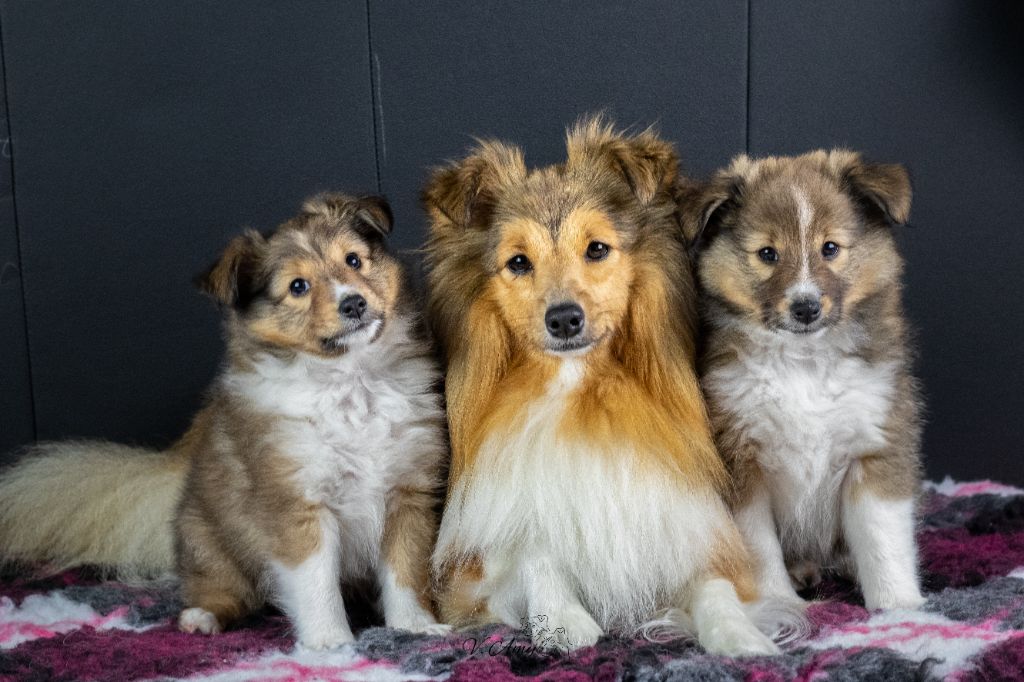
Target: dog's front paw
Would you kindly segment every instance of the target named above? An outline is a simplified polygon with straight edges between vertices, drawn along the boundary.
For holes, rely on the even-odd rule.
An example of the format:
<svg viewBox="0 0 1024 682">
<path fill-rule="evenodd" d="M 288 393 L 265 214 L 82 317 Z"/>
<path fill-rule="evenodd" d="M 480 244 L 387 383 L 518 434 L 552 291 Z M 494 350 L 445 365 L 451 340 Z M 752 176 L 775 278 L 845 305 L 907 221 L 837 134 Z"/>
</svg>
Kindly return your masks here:
<svg viewBox="0 0 1024 682">
<path fill-rule="evenodd" d="M 908 590 L 904 592 L 887 591 L 872 595 L 865 595 L 865 607 L 869 610 L 881 609 L 890 610 L 898 609 L 913 610 L 918 610 L 926 603 L 927 599 L 916 590 Z"/>
<path fill-rule="evenodd" d="M 727 656 L 761 656 L 776 655 L 780 653 L 778 646 L 767 636 L 761 632 L 749 621 L 721 622 L 700 635 L 699 641 L 708 653 Z"/>
<path fill-rule="evenodd" d="M 585 609 L 581 606 L 570 606 L 549 615 L 544 627 L 539 627 L 535 625 L 532 629 L 532 639 L 535 646 L 542 649 L 553 651 L 558 650 L 567 652 L 596 644 L 603 632 L 601 628 Z"/>
<path fill-rule="evenodd" d="M 432 635 L 444 635 L 452 630 L 451 625 L 437 623 L 433 616 L 424 610 L 417 610 L 412 612 L 408 613 L 385 620 L 388 627 L 407 630 L 416 633 Z"/>
<path fill-rule="evenodd" d="M 199 607 L 185 608 L 180 614 L 178 621 L 178 626 L 180 630 L 187 633 L 216 634 L 222 632 L 222 627 L 217 618 L 214 614 Z"/>
<path fill-rule="evenodd" d="M 405 629 L 409 630 L 415 633 L 431 635 L 444 635 L 449 633 L 453 630 L 451 625 L 433 622 L 406 627 Z"/>
<path fill-rule="evenodd" d="M 799 607 L 806 607 L 807 602 L 800 596 L 794 588 L 791 582 L 787 581 L 780 584 L 769 585 L 763 584 L 759 587 L 760 595 L 763 600 L 776 603 L 786 608 L 792 609 Z"/>
<path fill-rule="evenodd" d="M 317 632 L 303 634 L 299 637 L 298 644 L 301 648 L 312 651 L 321 651 L 335 649 L 354 642 L 354 637 L 350 629 L 338 627 L 325 629 Z"/>
</svg>

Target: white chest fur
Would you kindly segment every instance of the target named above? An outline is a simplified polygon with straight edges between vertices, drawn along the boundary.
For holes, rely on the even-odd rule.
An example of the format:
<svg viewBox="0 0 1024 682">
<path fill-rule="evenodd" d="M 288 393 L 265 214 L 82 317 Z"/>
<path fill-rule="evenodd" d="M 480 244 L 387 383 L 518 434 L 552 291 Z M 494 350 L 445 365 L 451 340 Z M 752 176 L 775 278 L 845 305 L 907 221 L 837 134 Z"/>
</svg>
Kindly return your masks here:
<svg viewBox="0 0 1024 682">
<path fill-rule="evenodd" d="M 593 444 L 558 437 L 566 396 L 577 386 L 581 373 L 580 361 L 566 360 L 544 396 L 524 408 L 524 418 L 504 432 L 492 434 L 482 446 L 472 470 L 453 488 L 440 530 L 436 559 L 440 562 L 453 555 L 476 554 L 483 557 L 493 612 L 512 623 L 527 615 L 515 582 L 521 577 L 523 563 L 537 558 L 549 563 L 572 583 L 587 609 L 603 627 L 637 624 L 651 617 L 660 604 L 678 593 L 704 563 L 726 511 L 716 496 L 699 491 L 688 491 L 643 465 L 628 443 Z"/>
<path fill-rule="evenodd" d="M 287 362 L 268 356 L 258 359 L 252 371 L 226 375 L 225 388 L 257 410 L 274 417 L 270 447 L 297 463 L 296 483 L 308 500 L 326 505 L 339 518 L 345 552 L 371 559 L 381 542 L 387 493 L 396 486 L 426 487 L 432 484 L 444 452 L 441 405 L 433 387 L 439 376 L 436 367 L 406 338 L 404 327 L 396 324 L 372 345 L 353 349 L 340 358 L 327 360 L 305 356 Z"/>
<path fill-rule="evenodd" d="M 828 331 L 806 339 L 788 335 L 761 333 L 740 354 L 739 360 L 711 371 L 703 380 L 710 399 L 717 407 L 730 413 L 731 424 L 759 446 L 759 464 L 767 479 L 777 524 L 788 554 L 817 559 L 828 557 L 837 531 L 840 489 L 850 465 L 859 457 L 885 444 L 884 430 L 894 391 L 894 366 L 889 363 L 871 364 L 847 351 L 841 338 L 828 337 Z"/>
</svg>

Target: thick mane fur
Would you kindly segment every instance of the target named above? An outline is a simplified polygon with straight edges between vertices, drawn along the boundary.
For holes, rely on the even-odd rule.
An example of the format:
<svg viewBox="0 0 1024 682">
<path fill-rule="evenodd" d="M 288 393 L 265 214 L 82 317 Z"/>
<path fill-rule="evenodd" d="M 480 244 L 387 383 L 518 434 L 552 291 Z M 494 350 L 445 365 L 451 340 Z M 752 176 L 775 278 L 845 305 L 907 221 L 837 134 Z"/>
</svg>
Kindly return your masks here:
<svg viewBox="0 0 1024 682">
<path fill-rule="evenodd" d="M 648 411 L 631 415 L 625 406 L 608 405 L 629 423 L 622 437 L 636 436 L 667 451 L 674 468 L 720 485 L 725 474 L 714 450 L 694 368 L 696 321 L 694 284 L 685 247 L 681 241 L 674 193 L 678 176 L 678 160 L 672 148 L 649 130 L 626 137 L 599 117 L 581 120 L 567 132 L 567 162 L 555 168 L 568 187 L 585 187 L 586 197 L 617 217 L 636 269 L 627 316 L 610 343 L 615 375 L 623 374 L 647 396 L 644 405 L 660 407 L 661 415 Z M 477 430 L 493 401 L 495 387 L 523 358 L 489 293 L 487 282 L 502 266 L 490 254 L 497 237 L 493 228 L 503 207 L 516 204 L 516 193 L 532 174 L 550 169 L 527 170 L 521 149 L 501 142 L 480 140 L 464 160 L 436 169 L 423 197 L 433 223 L 427 249 L 431 320 L 448 357 L 447 395 L 453 454 L 451 481 L 457 480 L 483 436 Z M 599 390 L 594 399 L 613 397 Z"/>
</svg>

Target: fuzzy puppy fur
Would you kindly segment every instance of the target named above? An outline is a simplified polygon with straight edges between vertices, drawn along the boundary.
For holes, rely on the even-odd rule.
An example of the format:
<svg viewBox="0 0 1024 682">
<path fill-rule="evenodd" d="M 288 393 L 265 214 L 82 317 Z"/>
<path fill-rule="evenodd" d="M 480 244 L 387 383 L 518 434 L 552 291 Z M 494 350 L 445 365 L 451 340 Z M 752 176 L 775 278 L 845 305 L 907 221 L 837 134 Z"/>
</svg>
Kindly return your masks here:
<svg viewBox="0 0 1024 682">
<path fill-rule="evenodd" d="M 868 608 L 918 607 L 923 603 L 918 581 L 914 535 L 914 503 L 919 484 L 920 397 L 911 370 L 907 328 L 901 304 L 901 264 L 890 225 L 908 220 L 912 188 L 902 166 L 865 163 L 856 152 L 817 151 L 793 158 L 750 159 L 742 155 L 703 188 L 683 192 L 685 224 L 700 253 L 698 270 L 709 332 L 701 369 L 720 450 L 732 471 L 736 520 L 757 561 L 761 591 L 798 600 L 786 568 L 798 587 L 817 581 L 822 568 L 845 569 L 858 579 Z"/>
<path fill-rule="evenodd" d="M 30 455 L 0 478 L 0 551 L 7 560 L 49 560 L 59 565 L 93 563 L 150 573 L 174 569 L 182 579 L 185 605 L 179 624 L 186 631 L 216 632 L 269 600 L 287 613 L 302 645 L 319 650 L 352 641 L 340 584 L 370 577 L 379 583 L 384 620 L 390 626 L 420 630 L 438 630 L 431 609 L 428 564 L 436 532 L 436 506 L 446 451 L 443 414 L 437 389 L 440 377 L 405 296 L 401 266 L 385 247 L 392 217 L 383 199 L 324 195 L 308 201 L 300 214 L 266 237 L 250 230 L 235 239 L 199 285 L 220 303 L 225 315 L 227 361 L 204 407 L 182 439 L 165 453 L 140 453 L 104 443 L 52 444 Z"/>
<path fill-rule="evenodd" d="M 428 249 L 431 314 L 447 354 L 447 402 L 453 456 L 446 507 L 433 560 L 443 620 L 461 626 L 497 621 L 516 626 L 527 617 L 544 623 L 532 632 L 539 645 L 566 649 L 591 644 L 610 627 L 632 631 L 659 618 L 662 625 L 692 627 L 707 650 L 729 654 L 773 653 L 778 648 L 751 620 L 758 596 L 745 548 L 720 494 L 727 475 L 715 449 L 695 369 L 696 299 L 678 227 L 673 191 L 678 162 L 672 147 L 648 131 L 631 137 L 617 133 L 600 120 L 589 120 L 568 132 L 566 163 L 528 171 L 520 148 L 493 141 L 482 142 L 464 159 L 436 171 L 423 196 L 433 222 Z"/>
</svg>

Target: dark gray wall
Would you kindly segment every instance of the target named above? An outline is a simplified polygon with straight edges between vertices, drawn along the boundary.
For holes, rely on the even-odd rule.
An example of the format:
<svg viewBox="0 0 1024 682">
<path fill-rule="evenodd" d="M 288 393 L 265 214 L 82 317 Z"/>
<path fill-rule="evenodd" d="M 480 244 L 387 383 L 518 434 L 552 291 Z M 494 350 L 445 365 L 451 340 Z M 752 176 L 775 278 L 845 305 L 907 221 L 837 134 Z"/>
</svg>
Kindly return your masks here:
<svg viewBox="0 0 1024 682">
<path fill-rule="evenodd" d="M 0 456 L 13 445 L 30 442 L 34 437 L 34 418 L 32 387 L 29 367 L 24 308 L 24 291 L 22 285 L 18 234 L 16 222 L 11 155 L 11 143 L 5 91 L 0 89 L 0 182 Z M 3 76 L 3 64 L 0 58 L 0 76 Z"/>
<path fill-rule="evenodd" d="M 1024 209 L 1024 147 L 1020 12 L 1014 3 L 969 3 L 945 0 L 895 6 L 885 0 L 846 5 L 725 1 L 620 3 L 387 1 L 256 3 L 0 0 L 0 30 L 10 142 L 0 164 L 0 452 L 36 438 L 103 437 L 163 446 L 182 430 L 216 368 L 220 348 L 215 312 L 188 284 L 241 225 L 269 228 L 294 211 L 304 196 L 326 187 L 387 192 L 396 210 L 398 246 L 414 249 L 425 235 L 417 194 L 429 166 L 460 154 L 476 134 L 520 141 L 534 164 L 560 159 L 563 127 L 580 114 L 606 108 L 621 124 L 657 124 L 679 146 L 689 171 L 705 174 L 739 151 L 780 154 L 841 143 L 863 149 L 874 158 L 907 162 L 916 179 L 915 225 L 900 236 L 908 260 L 909 306 L 921 340 L 922 370 L 932 408 L 927 441 L 929 474 L 1024 482 L 1014 449 L 1024 436 L 1020 410 L 1022 306 L 1018 301 L 1024 240 L 1015 219 Z"/>
<path fill-rule="evenodd" d="M 365 3 L 304 2 L 300 12 L 287 3 L 136 2 L 27 0 L 0 5 L 15 178 L 18 228 L 34 401 L 28 405 L 28 390 L 16 392 L 27 415 L 34 409 L 37 438 L 98 437 L 164 445 L 180 433 L 217 365 L 220 348 L 217 315 L 191 287 L 191 278 L 209 264 L 229 237 L 247 223 L 266 228 L 288 217 L 307 193 L 334 187 L 377 190 Z M 4 429 L 3 446 L 23 441 L 26 434 L 10 434 Z"/>
</svg>

